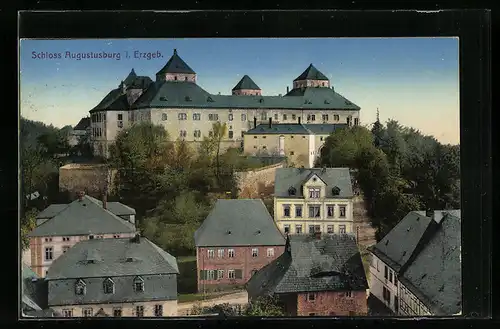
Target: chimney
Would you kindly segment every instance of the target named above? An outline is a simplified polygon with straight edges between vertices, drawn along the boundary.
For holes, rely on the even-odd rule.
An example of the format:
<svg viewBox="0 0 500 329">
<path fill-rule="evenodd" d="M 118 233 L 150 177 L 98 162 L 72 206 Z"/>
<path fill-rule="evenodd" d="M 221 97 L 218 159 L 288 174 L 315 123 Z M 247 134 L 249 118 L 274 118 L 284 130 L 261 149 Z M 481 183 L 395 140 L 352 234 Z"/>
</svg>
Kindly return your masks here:
<svg viewBox="0 0 500 329">
<path fill-rule="evenodd" d="M 79 201 L 82 201 L 84 196 L 85 196 L 85 192 L 83 191 L 79 191 L 77 194 L 77 196 Z"/>
<path fill-rule="evenodd" d="M 288 85 L 286 91 L 287 89 L 287 93 L 289 93 L 289 87 Z"/>
<path fill-rule="evenodd" d="M 256 128 L 257 120 L 256 116 L 255 118 L 254 116 L 254 130 Z"/>
<path fill-rule="evenodd" d="M 316 240 L 320 240 L 321 238 L 321 231 L 315 231 L 314 234 L 314 236 Z"/>
<path fill-rule="evenodd" d="M 301 118 L 299 115 L 298 120 L 298 124 L 301 124 Z"/>
<path fill-rule="evenodd" d="M 269 118 L 269 128 L 272 128 L 272 118 Z"/>
</svg>

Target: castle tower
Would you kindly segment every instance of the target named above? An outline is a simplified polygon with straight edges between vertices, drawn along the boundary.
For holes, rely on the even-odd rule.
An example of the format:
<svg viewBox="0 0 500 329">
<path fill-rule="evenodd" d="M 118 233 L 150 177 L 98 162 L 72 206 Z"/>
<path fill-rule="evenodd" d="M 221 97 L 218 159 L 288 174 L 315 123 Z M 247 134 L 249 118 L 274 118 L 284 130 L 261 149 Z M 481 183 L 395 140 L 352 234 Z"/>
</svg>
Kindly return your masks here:
<svg viewBox="0 0 500 329">
<path fill-rule="evenodd" d="M 298 77 L 293 81 L 293 88 L 295 89 L 309 87 L 321 87 L 330 88 L 330 82 L 328 78 L 322 73 L 314 67 L 312 62 L 307 69 Z"/>
<path fill-rule="evenodd" d="M 174 49 L 173 55 L 162 69 L 156 73 L 156 81 L 181 81 L 196 82 L 196 74 L 179 56 L 176 49 Z"/>
<path fill-rule="evenodd" d="M 232 90 L 232 94 L 235 95 L 261 95 L 261 90 L 256 84 L 248 75 L 244 75 L 243 77 L 236 85 Z"/>
</svg>

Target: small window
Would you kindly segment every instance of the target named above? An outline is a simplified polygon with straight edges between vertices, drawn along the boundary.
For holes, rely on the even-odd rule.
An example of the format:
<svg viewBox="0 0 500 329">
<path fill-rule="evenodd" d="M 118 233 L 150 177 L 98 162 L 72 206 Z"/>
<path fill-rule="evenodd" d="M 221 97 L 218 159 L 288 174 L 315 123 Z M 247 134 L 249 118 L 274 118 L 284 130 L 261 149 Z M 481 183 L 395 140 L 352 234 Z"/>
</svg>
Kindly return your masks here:
<svg viewBox="0 0 500 329">
<path fill-rule="evenodd" d="M 330 218 L 334 217 L 334 205 L 327 205 L 327 217 L 331 217 Z"/>
<path fill-rule="evenodd" d="M 328 114 L 323 114 L 322 117 L 323 122 L 324 121 L 328 121 L 329 117 L 328 118 Z"/>
<path fill-rule="evenodd" d="M 339 121 L 339 115 L 334 115 L 334 119 L 335 121 Z"/>
<path fill-rule="evenodd" d="M 274 257 L 274 248 L 268 248 L 267 251 L 267 257 Z"/>
<path fill-rule="evenodd" d="M 52 247 L 49 247 L 45 248 L 45 259 L 46 261 L 50 261 L 53 260 L 53 249 Z"/>
<path fill-rule="evenodd" d="M 207 280 L 215 280 L 215 276 L 216 272 L 215 270 L 208 270 L 207 273 Z"/>
<path fill-rule="evenodd" d="M 290 225 L 289 224 L 285 224 L 284 227 L 284 231 L 285 233 L 289 233 L 290 231 Z"/>
<path fill-rule="evenodd" d="M 345 293 L 345 297 L 350 298 L 354 297 L 353 296 L 352 291 L 346 291 Z"/>
<path fill-rule="evenodd" d="M 139 276 L 134 279 L 134 291 L 137 292 L 144 292 L 144 280 Z"/>
<path fill-rule="evenodd" d="M 285 217 L 289 217 L 291 216 L 291 212 L 290 205 L 283 205 L 283 216 Z"/>
<path fill-rule="evenodd" d="M 235 279 L 235 270 L 228 270 L 228 278 L 231 279 Z"/>
<path fill-rule="evenodd" d="M 277 122 L 279 119 L 279 118 L 278 114 L 274 114 L 274 118 Z"/>
<path fill-rule="evenodd" d="M 218 270 L 217 273 L 217 279 L 219 280 L 224 278 L 224 270 Z"/>
<path fill-rule="evenodd" d="M 294 114 L 292 114 L 292 120 L 296 120 L 296 115 Z"/>
<path fill-rule="evenodd" d="M 234 249 L 228 249 L 228 256 L 229 258 L 233 258 L 235 257 L 235 253 Z"/>
<path fill-rule="evenodd" d="M 384 278 L 387 279 L 388 279 L 388 267 L 386 266 L 384 266 Z"/>
<path fill-rule="evenodd" d="M 136 317 L 144 317 L 144 306 L 140 305 L 138 306 L 136 306 Z"/>
<path fill-rule="evenodd" d="M 247 119 L 247 118 L 246 114 L 241 114 L 241 121 L 246 121 Z"/>
<path fill-rule="evenodd" d="M 233 131 L 229 131 L 228 133 L 228 137 L 229 139 L 233 139 L 233 135 L 234 135 Z"/>
<path fill-rule="evenodd" d="M 303 230 L 302 232 L 302 225 L 300 224 L 296 224 L 298 225 L 295 225 L 296 230 L 296 234 L 302 234 Z"/>
<path fill-rule="evenodd" d="M 345 218 L 346 216 L 346 206 L 339 206 L 339 217 L 341 218 Z"/>
<path fill-rule="evenodd" d="M 181 130 L 179 131 L 179 135 L 181 138 L 185 138 L 187 135 L 187 131 L 185 130 Z"/>
<path fill-rule="evenodd" d="M 75 283 L 75 294 L 78 295 L 85 295 L 86 291 L 86 285 L 84 281 L 80 279 Z"/>
<path fill-rule="evenodd" d="M 359 118 L 354 118 L 354 125 L 359 125 Z"/>
<path fill-rule="evenodd" d="M 162 121 L 166 121 L 167 119 L 167 113 L 162 113 Z"/>
<path fill-rule="evenodd" d="M 119 114 L 118 113 L 117 118 L 119 121 L 122 120 L 123 120 L 123 114 Z"/>
<path fill-rule="evenodd" d="M 63 237 L 62 240 L 65 241 L 70 241 L 70 237 Z"/>
<path fill-rule="evenodd" d="M 389 282 L 391 282 L 392 284 L 393 280 L 393 272 L 391 271 L 389 271 Z"/>
<path fill-rule="evenodd" d="M 70 248 L 70 246 L 63 246 L 62 249 L 63 254 L 64 253 L 68 251 Z"/>
<path fill-rule="evenodd" d="M 156 317 L 160 317 L 163 316 L 163 305 L 159 304 L 156 304 L 154 308 L 154 314 Z"/>
<path fill-rule="evenodd" d="M 320 188 L 309 188 L 309 197 L 312 198 L 320 198 Z"/>
<path fill-rule="evenodd" d="M 193 113 L 193 120 L 197 121 L 201 120 L 201 114 L 199 113 Z"/>
<path fill-rule="evenodd" d="M 339 233 L 342 234 L 346 234 L 346 225 L 339 225 Z"/>
<path fill-rule="evenodd" d="M 52 242 L 52 238 L 45 238 L 45 242 Z"/>
<path fill-rule="evenodd" d="M 174 76 L 174 80 L 177 81 L 177 76 Z"/>
<path fill-rule="evenodd" d="M 185 80 L 186 81 L 188 81 L 188 77 L 186 75 Z"/>
<path fill-rule="evenodd" d="M 118 129 L 119 128 L 123 128 L 123 121 L 118 121 L 117 124 Z"/>
<path fill-rule="evenodd" d="M 308 300 L 311 301 L 315 301 L 315 297 L 316 297 L 314 293 L 308 293 Z"/>
<path fill-rule="evenodd" d="M 309 316 L 316 316 L 316 313 L 309 313 Z"/>
<path fill-rule="evenodd" d="M 106 278 L 103 283 L 103 290 L 105 294 L 113 294 L 114 292 L 114 283 L 110 278 Z"/>
<path fill-rule="evenodd" d="M 283 121 L 286 121 L 287 119 L 287 114 L 283 114 Z"/>
<path fill-rule="evenodd" d="M 231 121 L 233 121 L 233 114 L 229 114 L 228 116 L 228 120 Z"/>
<path fill-rule="evenodd" d="M 185 113 L 178 113 L 178 120 L 186 120 L 187 118 L 187 114 Z"/>
<path fill-rule="evenodd" d="M 66 317 L 73 317 L 73 310 L 71 309 L 63 309 L 63 316 Z"/>
<path fill-rule="evenodd" d="M 309 206 L 309 218 L 319 218 L 321 213 L 320 209 L 322 208 L 318 205 L 311 205 L 313 206 Z"/>
<path fill-rule="evenodd" d="M 113 308 L 113 316 L 116 317 L 121 317 L 122 315 L 122 308 Z"/>
<path fill-rule="evenodd" d="M 295 205 L 295 217 L 297 217 L 301 218 L 302 216 L 302 205 Z"/>
<path fill-rule="evenodd" d="M 224 249 L 218 249 L 218 256 L 219 258 L 223 258 L 224 256 Z"/>
<path fill-rule="evenodd" d="M 334 226 L 332 225 L 327 225 L 327 233 L 329 234 L 333 234 L 334 232 Z"/>
<path fill-rule="evenodd" d="M 83 313 L 83 317 L 91 317 L 93 316 L 93 312 L 92 308 L 84 308 L 82 312 Z"/>
<path fill-rule="evenodd" d="M 214 258 L 215 256 L 214 250 L 212 249 L 208 249 L 207 252 L 208 258 Z"/>
<path fill-rule="evenodd" d="M 258 250 L 257 248 L 253 248 L 252 251 L 252 257 L 258 257 Z"/>
</svg>

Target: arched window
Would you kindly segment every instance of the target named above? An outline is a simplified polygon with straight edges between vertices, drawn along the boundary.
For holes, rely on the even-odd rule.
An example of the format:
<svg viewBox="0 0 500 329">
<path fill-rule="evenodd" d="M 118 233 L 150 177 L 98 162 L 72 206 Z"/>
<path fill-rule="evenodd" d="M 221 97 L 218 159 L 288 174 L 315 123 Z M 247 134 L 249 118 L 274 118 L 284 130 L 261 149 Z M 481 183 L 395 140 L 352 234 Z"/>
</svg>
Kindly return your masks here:
<svg viewBox="0 0 500 329">
<path fill-rule="evenodd" d="M 114 292 L 114 283 L 112 279 L 110 278 L 106 278 L 103 283 L 103 290 L 105 294 L 113 294 Z"/>
<path fill-rule="evenodd" d="M 144 290 L 144 280 L 139 276 L 138 276 L 134 278 L 134 291 L 139 292 L 143 292 Z"/>
<path fill-rule="evenodd" d="M 76 281 L 75 286 L 75 294 L 78 295 L 85 295 L 86 291 L 86 285 L 84 281 L 80 279 Z"/>
<path fill-rule="evenodd" d="M 166 113 L 162 113 L 162 121 L 166 121 L 167 119 L 167 114 Z"/>
</svg>

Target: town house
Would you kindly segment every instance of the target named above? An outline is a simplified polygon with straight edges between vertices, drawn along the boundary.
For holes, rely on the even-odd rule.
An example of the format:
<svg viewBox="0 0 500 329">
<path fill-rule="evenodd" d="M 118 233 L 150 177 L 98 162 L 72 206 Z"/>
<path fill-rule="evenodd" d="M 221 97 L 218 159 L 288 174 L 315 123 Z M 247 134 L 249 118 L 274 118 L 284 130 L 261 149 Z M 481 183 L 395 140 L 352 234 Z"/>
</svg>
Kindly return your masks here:
<svg viewBox="0 0 500 329">
<path fill-rule="evenodd" d="M 377 244 L 368 248 L 371 253 L 372 259 L 370 267 L 370 293 L 383 303 L 393 314 L 404 316 L 448 315 L 457 315 L 461 313 L 461 285 L 460 210 L 445 210 L 432 212 L 414 211 L 409 213 Z"/>
<path fill-rule="evenodd" d="M 276 170 L 275 181 L 274 206 L 274 218 L 278 227 L 283 233 L 294 234 L 310 234 L 317 231 L 328 234 L 344 234 L 353 232 L 353 191 L 350 172 L 348 168 L 280 168 Z"/>
<path fill-rule="evenodd" d="M 86 240 L 78 243 L 56 260 L 50 268 L 46 277 L 48 284 L 48 306 L 64 317 L 92 317 L 96 316 L 113 317 L 164 317 L 177 315 L 177 277 L 179 273 L 176 259 L 147 239 L 140 237 L 138 233 L 134 238 L 98 239 Z"/>
<path fill-rule="evenodd" d="M 352 234 L 323 234 L 319 231 L 311 235 L 288 235 L 284 253 L 274 261 L 257 272 L 247 283 L 246 288 L 250 300 L 254 300 L 260 297 L 271 296 L 276 297 L 286 316 L 346 316 L 367 315 L 367 290 L 368 286 L 361 258 L 355 238 Z"/>
<path fill-rule="evenodd" d="M 132 237 L 136 234 L 135 219 L 135 210 L 118 202 L 103 202 L 80 192 L 76 200 L 68 204 L 52 204 L 40 213 L 37 217 L 37 227 L 29 235 L 30 239 L 31 267 L 38 276 L 44 277 L 53 261 L 66 252 L 78 242 L 90 239 L 101 239 L 127 237 Z"/>
<path fill-rule="evenodd" d="M 215 206 L 194 235 L 195 239 L 198 275 L 198 291 L 203 292 L 213 290 L 221 290 L 233 287 L 242 287 L 255 272 L 281 255 L 284 249 L 285 239 L 278 229 L 261 199 L 221 199 L 216 202 Z"/>
</svg>

